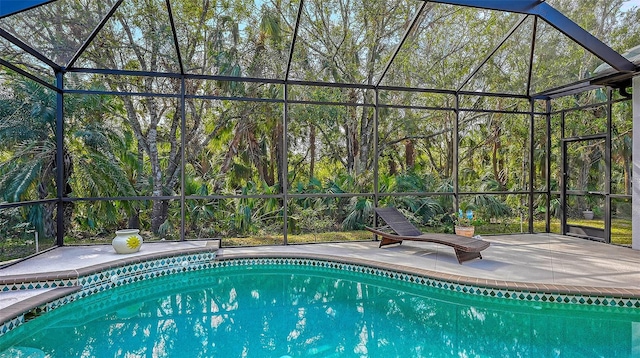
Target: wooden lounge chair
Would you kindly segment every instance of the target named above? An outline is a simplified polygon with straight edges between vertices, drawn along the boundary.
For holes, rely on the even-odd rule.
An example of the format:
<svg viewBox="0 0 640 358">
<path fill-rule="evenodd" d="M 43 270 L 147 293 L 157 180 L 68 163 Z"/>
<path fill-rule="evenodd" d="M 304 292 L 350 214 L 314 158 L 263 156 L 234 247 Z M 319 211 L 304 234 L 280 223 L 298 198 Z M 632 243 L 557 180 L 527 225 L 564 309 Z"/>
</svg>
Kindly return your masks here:
<svg viewBox="0 0 640 358">
<path fill-rule="evenodd" d="M 405 240 L 428 242 L 436 243 L 446 245 L 454 248 L 459 263 L 478 258 L 482 259 L 480 252 L 490 246 L 490 243 L 485 241 L 452 234 L 430 233 L 424 234 L 406 219 L 396 208 L 391 207 L 375 208 L 376 213 L 385 221 L 388 226 L 377 228 L 366 227 L 366 229 L 382 237 L 379 247 L 397 243 L 400 244 Z M 394 232 L 390 234 L 389 229 Z"/>
</svg>

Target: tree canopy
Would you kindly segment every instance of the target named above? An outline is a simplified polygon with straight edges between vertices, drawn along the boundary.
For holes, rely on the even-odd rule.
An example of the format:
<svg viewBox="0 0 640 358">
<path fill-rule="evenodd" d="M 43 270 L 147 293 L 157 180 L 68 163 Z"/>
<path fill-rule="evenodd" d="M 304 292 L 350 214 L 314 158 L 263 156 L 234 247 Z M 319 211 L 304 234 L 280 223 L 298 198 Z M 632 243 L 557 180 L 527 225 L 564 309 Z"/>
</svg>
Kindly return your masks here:
<svg viewBox="0 0 640 358">
<path fill-rule="evenodd" d="M 567 115 L 560 135 L 558 112 L 546 113 L 544 98 L 531 97 L 552 88 L 592 77 L 602 61 L 537 16 L 419 1 L 341 0 L 298 2 L 269 1 L 161 0 L 130 0 L 118 1 L 60 0 L 0 19 L 0 28 L 12 35 L 0 37 L 1 58 L 12 65 L 3 72 L 0 118 L 0 192 L 5 203 L 67 198 L 64 215 L 69 236 L 98 236 L 117 227 L 140 226 L 156 237 L 178 238 L 184 216 L 185 238 L 234 237 L 265 237 L 281 243 L 285 223 L 288 235 L 359 230 L 372 222 L 374 205 L 397 205 L 421 225 L 445 231 L 456 201 L 475 205 L 478 221 L 513 217 L 530 210 L 529 196 L 559 182 L 559 141 L 547 147 L 547 137 L 575 136 L 608 132 L 605 105 Z M 623 0 L 546 1 L 620 53 L 639 42 L 638 8 L 622 10 Z M 630 194 L 630 103 L 622 101 L 614 103 L 612 132 L 613 190 L 620 194 Z M 584 190 L 592 182 L 601 182 L 598 166 L 605 150 L 598 141 L 571 150 L 573 165 L 581 168 L 575 186 Z M 9 226 L 27 222 L 46 237 L 55 235 L 55 204 L 46 203 L 29 206 Z M 63 167 L 57 161 L 56 92 L 52 89 L 51 63 L 64 73 L 63 94 L 64 100 Z M 553 100 L 553 111 L 608 101 L 605 88 Z M 26 53 L 7 40 L 12 37 L 34 48 L 42 57 Z M 62 192 L 56 187 L 56 170 L 64 168 Z M 539 214 L 552 197 L 534 203 Z M 553 123 L 551 134 L 546 131 L 547 114 Z M 45 82 L 18 75 L 21 70 Z"/>
</svg>

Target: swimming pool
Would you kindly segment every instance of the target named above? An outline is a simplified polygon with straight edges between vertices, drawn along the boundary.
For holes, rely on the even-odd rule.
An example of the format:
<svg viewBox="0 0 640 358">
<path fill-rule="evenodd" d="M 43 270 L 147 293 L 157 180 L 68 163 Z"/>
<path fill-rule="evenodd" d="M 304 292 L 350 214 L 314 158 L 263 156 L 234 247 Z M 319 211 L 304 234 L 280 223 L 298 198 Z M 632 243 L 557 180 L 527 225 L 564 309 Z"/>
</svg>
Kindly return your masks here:
<svg viewBox="0 0 640 358">
<path fill-rule="evenodd" d="M 241 264 L 220 264 L 213 268 L 180 272 L 122 285 L 82 298 L 27 322 L 0 338 L 0 357 L 16 356 L 18 352 L 41 352 L 51 357 L 355 357 L 582 357 L 629 357 L 640 352 L 640 311 L 634 308 L 568 304 L 473 295 L 457 290 L 444 289 L 405 277 L 384 274 L 371 274 L 370 270 L 346 270 L 338 265 L 300 265 L 267 260 L 258 262 L 246 260 Z"/>
</svg>

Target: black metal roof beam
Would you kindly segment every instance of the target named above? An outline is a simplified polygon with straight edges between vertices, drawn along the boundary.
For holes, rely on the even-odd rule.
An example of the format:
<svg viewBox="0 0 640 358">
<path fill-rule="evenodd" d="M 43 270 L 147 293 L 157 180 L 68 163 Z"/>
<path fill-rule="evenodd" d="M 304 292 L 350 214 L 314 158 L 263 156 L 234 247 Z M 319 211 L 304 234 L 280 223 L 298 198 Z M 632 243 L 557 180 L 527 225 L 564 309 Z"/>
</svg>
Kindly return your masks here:
<svg viewBox="0 0 640 358">
<path fill-rule="evenodd" d="M 511 12 L 530 14 L 533 9 L 544 2 L 540 0 L 464 0 L 428 0 L 429 2 L 470 7 Z"/>
<path fill-rule="evenodd" d="M 0 58 L 0 65 L 2 65 L 21 75 L 26 77 L 54 91 L 59 92 L 60 90 L 55 86 L 24 70 L 5 60 Z"/>
<path fill-rule="evenodd" d="M 555 28 L 564 34 L 615 69 L 622 72 L 635 71 L 636 67 L 634 64 L 620 54 L 579 26 L 556 9 L 546 3 L 541 3 L 535 10 L 534 14 L 539 16 Z"/>
<path fill-rule="evenodd" d="M 106 23 L 113 15 L 117 9 L 121 4 L 124 0 L 118 0 L 112 7 L 108 13 L 106 14 L 98 25 L 92 32 L 82 45 L 74 55 L 67 65 L 67 67 L 72 67 L 78 59 L 97 35 L 102 29 Z"/>
<path fill-rule="evenodd" d="M 537 32 L 537 17 L 534 17 L 534 20 L 532 32 L 531 47 L 529 61 L 529 68 L 528 72 L 526 88 L 526 93 L 528 97 L 531 93 L 531 84 L 533 73 L 533 64 L 535 49 L 536 40 Z"/>
<path fill-rule="evenodd" d="M 67 89 L 63 91 L 66 94 L 79 94 L 102 95 L 127 96 L 144 97 L 174 98 L 181 98 L 180 94 L 174 93 L 147 92 L 130 92 L 118 91 L 94 90 L 72 89 Z"/>
<path fill-rule="evenodd" d="M 75 67 L 73 68 L 68 68 L 66 72 L 85 73 L 115 75 L 138 76 L 157 77 L 180 78 L 181 76 L 180 74 L 169 72 L 160 72 L 144 71 L 130 70 L 112 69 L 90 68 L 83 68 Z"/>
<path fill-rule="evenodd" d="M 379 86 L 390 68 L 392 64 L 409 35 L 412 32 L 427 4 L 426 0 L 416 13 L 410 24 L 406 29 L 404 34 L 401 40 L 397 45 L 391 57 L 385 66 L 384 70 L 377 81 L 376 86 Z"/>
<path fill-rule="evenodd" d="M 291 45 L 288 58 L 287 66 L 284 79 L 288 81 L 291 68 L 291 64 L 293 59 L 293 55 L 297 38 L 304 4 L 304 0 L 300 0 L 297 14 L 296 21 L 294 28 L 294 32 L 293 32 Z"/>
<path fill-rule="evenodd" d="M 213 75 L 189 74 L 189 73 L 183 75 L 175 73 L 165 72 L 136 71 L 128 70 L 106 69 L 74 68 L 70 68 L 66 72 L 87 73 L 113 75 L 157 77 L 166 78 L 177 78 L 194 79 L 224 81 L 251 82 L 275 84 L 283 84 L 305 86 L 312 86 L 340 88 L 375 89 L 393 91 L 403 91 L 433 93 L 439 93 L 455 95 L 457 93 L 464 95 L 519 98 L 528 99 L 529 97 L 525 95 L 487 92 L 464 91 L 460 91 L 441 89 L 430 89 L 414 87 L 386 86 L 378 86 L 363 84 L 341 83 L 313 81 L 273 79 L 263 78 L 241 77 L 237 77 Z"/>
<path fill-rule="evenodd" d="M 428 0 L 431 2 L 471 7 L 494 10 L 521 13 L 535 15 L 543 19 L 559 31 L 618 71 L 635 71 L 635 65 L 628 60 L 572 21 L 550 5 L 543 1 L 539 0 L 521 0 L 515 1 L 493 0 Z"/>
<path fill-rule="evenodd" d="M 437 93 L 442 94 L 453 95 L 457 94 L 455 90 L 440 89 L 430 88 L 410 87 L 396 86 L 392 86 L 387 85 L 383 86 L 378 86 L 378 90 L 389 91 L 407 92 L 426 93 Z"/>
<path fill-rule="evenodd" d="M 498 97 L 506 97 L 518 99 L 529 99 L 529 97 L 525 95 L 511 94 L 503 93 L 487 92 L 465 91 L 446 90 L 444 89 L 410 87 L 390 86 L 379 86 L 377 90 L 392 91 L 410 92 L 425 93 L 436 93 L 452 95 L 460 94 L 461 95 L 477 96 Z"/>
<path fill-rule="evenodd" d="M 26 11 L 39 6 L 52 2 L 57 0 L 0 0 L 0 19 L 20 12 Z"/>
<path fill-rule="evenodd" d="M 3 29 L 0 28 L 0 36 L 1 36 L 20 48 L 38 59 L 48 65 L 56 72 L 61 71 L 61 67 L 45 56 L 33 48 L 29 46 L 14 36 Z"/>
<path fill-rule="evenodd" d="M 290 85 L 313 86 L 323 87 L 338 88 L 347 88 L 366 89 L 370 89 L 372 90 L 376 88 L 374 85 L 362 84 L 348 83 L 326 82 L 315 81 L 297 80 L 289 80 L 285 82 Z"/>
<path fill-rule="evenodd" d="M 615 88 L 622 88 L 626 86 L 628 87 L 629 82 L 632 77 L 638 74 L 633 72 L 619 72 L 611 75 L 607 75 L 590 79 L 584 79 L 565 85 L 549 89 L 532 95 L 535 98 L 555 98 L 591 90 L 608 86 Z"/>
<path fill-rule="evenodd" d="M 471 79 L 491 58 L 504 44 L 522 24 L 526 20 L 528 16 L 523 16 L 521 20 L 516 23 L 508 32 L 492 51 L 488 53 L 485 57 L 475 69 L 465 78 L 457 89 L 457 91 L 461 91 L 462 89 Z"/>
<path fill-rule="evenodd" d="M 506 93 L 490 92 L 486 92 L 464 91 L 458 91 L 456 92 L 460 95 L 467 96 L 474 96 L 497 97 L 505 98 L 522 99 L 529 99 L 529 97 L 525 95 L 512 94 Z"/>
<path fill-rule="evenodd" d="M 574 94 L 603 87 L 602 86 L 596 85 L 591 84 L 589 80 L 580 80 L 580 81 L 550 89 L 542 92 L 531 94 L 531 97 L 535 99 L 551 99 Z"/>
<path fill-rule="evenodd" d="M 224 81 L 253 82 L 277 84 L 283 84 L 286 82 L 282 79 L 257 78 L 247 77 L 228 76 L 214 75 L 190 74 L 189 73 L 181 74 L 170 72 L 139 71 L 133 70 L 108 69 L 88 68 L 80 68 L 76 67 L 67 69 L 67 72 L 72 73 L 85 73 L 109 75 L 126 76 L 154 77 L 163 78 L 179 78 L 209 80 Z"/>
<path fill-rule="evenodd" d="M 172 10 L 170 3 L 170 0 L 166 0 L 167 11 L 169 16 L 169 20 L 171 27 L 173 38 L 175 49 L 177 54 L 180 71 L 181 74 L 184 75 L 184 68 L 182 59 L 176 30 Z"/>
</svg>

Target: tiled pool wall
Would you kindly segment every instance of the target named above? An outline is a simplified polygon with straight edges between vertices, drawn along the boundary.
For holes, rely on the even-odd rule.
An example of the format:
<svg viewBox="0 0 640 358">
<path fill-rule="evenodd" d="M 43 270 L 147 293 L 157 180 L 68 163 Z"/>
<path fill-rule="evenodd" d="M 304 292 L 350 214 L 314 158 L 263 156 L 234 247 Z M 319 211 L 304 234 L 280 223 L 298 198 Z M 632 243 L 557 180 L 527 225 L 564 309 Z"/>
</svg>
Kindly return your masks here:
<svg viewBox="0 0 640 358">
<path fill-rule="evenodd" d="M 79 292 L 74 295 L 76 299 L 104 291 L 111 288 L 135 282 L 187 271 L 201 270 L 215 267 L 215 252 L 208 252 L 195 254 L 170 257 L 142 262 L 134 264 L 113 268 L 84 276 L 78 277 L 78 283 L 82 288 Z"/>
<path fill-rule="evenodd" d="M 277 257 L 271 258 L 242 258 L 216 261 L 215 267 L 226 266 L 284 265 L 302 266 L 334 269 L 394 279 L 407 283 L 435 288 L 448 291 L 489 298 L 498 298 L 534 302 L 543 302 L 611 307 L 640 308 L 640 298 L 634 297 L 620 297 L 605 295 L 592 295 L 564 293 L 536 291 L 528 289 L 510 289 L 460 283 L 453 281 L 440 279 L 401 270 L 397 270 L 363 264 L 351 263 L 339 260 L 288 258 Z"/>
<path fill-rule="evenodd" d="M 75 292 L 40 305 L 0 324 L 0 336 L 38 315 L 79 299 L 123 285 L 145 280 L 171 275 L 182 272 L 231 267 L 292 266 L 343 271 L 365 275 L 382 277 L 397 280 L 407 285 L 416 285 L 434 288 L 446 293 L 465 294 L 479 298 L 516 300 L 531 304 L 550 303 L 599 307 L 640 308 L 640 298 L 546 292 L 481 286 L 428 277 L 424 275 L 366 264 L 321 258 L 270 257 L 216 258 L 216 251 L 161 258 L 118 266 L 73 278 L 46 281 L 5 284 L 0 287 L 1 292 L 38 288 L 71 287 L 76 286 L 80 288 Z"/>
<path fill-rule="evenodd" d="M 0 336 L 17 327 L 32 318 L 71 302 L 115 287 L 143 280 L 170 275 L 180 272 L 208 269 L 212 267 L 216 256 L 216 251 L 195 253 L 153 259 L 120 266 L 115 266 L 92 273 L 80 274 L 76 277 L 59 278 L 51 280 L 39 280 L 32 282 L 13 282 L 0 284 L 0 292 L 10 292 L 19 290 L 80 287 L 77 291 L 63 297 L 36 306 L 0 324 Z"/>
</svg>

